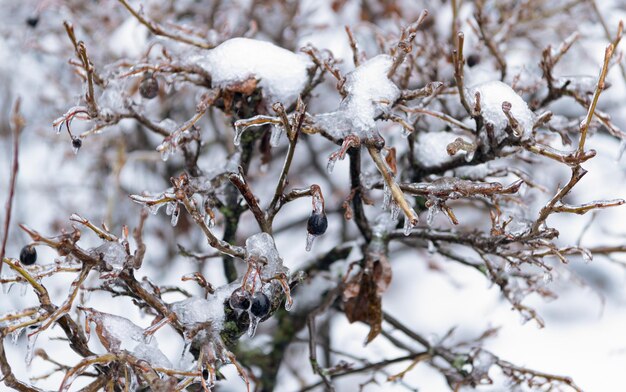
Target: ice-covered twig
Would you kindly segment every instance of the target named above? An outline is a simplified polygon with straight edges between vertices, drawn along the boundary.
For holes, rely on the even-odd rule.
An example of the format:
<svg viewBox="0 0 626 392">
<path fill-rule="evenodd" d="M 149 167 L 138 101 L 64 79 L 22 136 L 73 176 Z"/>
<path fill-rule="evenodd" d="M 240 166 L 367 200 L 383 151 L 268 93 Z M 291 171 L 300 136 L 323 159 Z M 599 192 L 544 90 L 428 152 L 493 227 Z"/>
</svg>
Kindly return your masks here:
<svg viewBox="0 0 626 392">
<path fill-rule="evenodd" d="M 403 62 L 407 54 L 412 51 L 411 42 L 415 39 L 416 33 L 422 23 L 428 15 L 428 12 L 425 8 L 420 14 L 417 20 L 407 28 L 402 31 L 401 37 L 396 46 L 392 64 L 386 76 L 391 79 L 395 74 L 398 68 Z"/>
<path fill-rule="evenodd" d="M 118 237 L 114 235 L 106 230 L 101 229 L 94 225 L 87 219 L 75 213 L 70 216 L 70 221 L 77 222 L 85 226 L 91 230 L 95 233 L 102 239 L 113 242 L 118 241 Z"/>
<path fill-rule="evenodd" d="M 614 52 L 614 48 L 613 44 L 609 44 L 605 50 L 604 61 L 599 77 L 597 85 L 586 116 L 580 127 L 581 134 L 578 149 L 578 155 L 582 155 L 584 152 L 584 147 L 587 135 L 587 132 L 592 119 L 595 112 L 599 97 L 601 93 L 604 89 L 606 76 L 608 72 L 609 64 L 611 58 Z"/>
<path fill-rule="evenodd" d="M 228 174 L 228 179 L 239 191 L 247 203 L 250 210 L 253 214 L 261 230 L 265 232 L 270 232 L 270 228 L 265 217 L 265 214 L 259 205 L 255 195 L 247 181 L 241 167 L 239 169 L 239 173 L 232 173 Z"/>
<path fill-rule="evenodd" d="M 74 47 L 76 54 L 79 59 L 86 74 L 87 88 L 85 95 L 85 99 L 88 109 L 88 113 L 91 118 L 94 118 L 98 116 L 98 106 L 95 99 L 94 84 L 94 68 L 87 53 L 86 47 L 83 41 L 77 41 L 72 24 L 66 21 L 65 20 L 64 26 L 69 37 Z"/>
<path fill-rule="evenodd" d="M 523 181 L 519 180 L 505 187 L 501 183 L 495 182 L 478 182 L 445 177 L 429 183 L 400 184 L 400 189 L 407 193 L 417 195 L 425 195 L 443 198 L 454 198 L 476 196 L 478 195 L 487 196 L 516 193 L 522 185 Z"/>
<path fill-rule="evenodd" d="M 456 39 L 456 49 L 454 50 L 452 55 L 454 67 L 454 75 L 455 79 L 461 104 L 462 104 L 468 114 L 472 116 L 473 115 L 473 111 L 466 99 L 465 95 L 464 76 L 464 72 L 463 68 L 465 63 L 465 60 L 463 55 L 464 37 L 463 32 L 458 32 Z"/>
<path fill-rule="evenodd" d="M 408 204 L 401 189 L 395 181 L 386 164 L 380 154 L 380 150 L 375 147 L 377 146 L 368 145 L 367 148 L 370 155 L 375 163 L 385 182 L 395 202 L 405 214 L 405 218 L 409 221 L 412 226 L 415 226 L 419 220 L 414 210 Z"/>
<path fill-rule="evenodd" d="M 118 0 L 133 16 L 151 32 L 156 35 L 165 37 L 204 49 L 210 49 L 215 46 L 203 40 L 200 40 L 192 36 L 183 35 L 166 30 L 160 25 L 148 19 L 144 16 L 142 11 L 138 11 L 131 7 L 129 3 L 125 0 Z"/>
<path fill-rule="evenodd" d="M 4 259 L 9 232 L 10 224 L 18 170 L 19 170 L 19 160 L 18 156 L 19 150 L 19 140 L 20 134 L 25 124 L 25 120 L 20 113 L 20 105 L 21 101 L 18 97 L 13 107 L 11 119 L 12 143 L 12 162 L 11 166 L 7 200 L 5 206 L 5 216 L 1 242 L 0 247 L 0 260 Z M 0 262 L 0 274 L 2 271 L 3 262 Z"/>
</svg>

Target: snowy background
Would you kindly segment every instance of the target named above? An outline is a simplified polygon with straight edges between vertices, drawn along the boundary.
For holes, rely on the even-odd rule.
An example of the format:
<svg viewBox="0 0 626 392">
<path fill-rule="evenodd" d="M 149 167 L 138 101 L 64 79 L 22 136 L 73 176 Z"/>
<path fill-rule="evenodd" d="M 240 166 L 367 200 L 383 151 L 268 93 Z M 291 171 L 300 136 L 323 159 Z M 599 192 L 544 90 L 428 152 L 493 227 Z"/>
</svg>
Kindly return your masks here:
<svg viewBox="0 0 626 392">
<path fill-rule="evenodd" d="M 70 227 L 69 216 L 75 212 L 95 222 L 104 222 L 118 235 L 123 224 L 136 227 L 141 207 L 127 195 L 163 192 L 184 167 L 180 150 L 163 161 L 157 148 L 164 138 L 144 130 L 133 120 L 124 120 L 98 134 L 86 137 L 78 154 L 74 154 L 67 133 L 56 134 L 51 123 L 82 99 L 85 88 L 67 60 L 75 56 L 61 23 L 70 20 L 98 69 L 113 69 L 126 61 L 137 64 L 151 44 L 155 53 L 163 47 L 209 70 L 218 68 L 221 56 L 155 37 L 116 1 L 0 1 L 0 195 L 5 200 L 11 163 L 10 107 L 19 96 L 26 125 L 20 140 L 20 165 L 7 256 L 16 257 L 30 238 L 16 226 L 19 222 L 51 237 Z M 435 343 L 454 327 L 452 342 L 474 338 L 490 327 L 499 327 L 498 335 L 485 341 L 485 348 L 514 364 L 570 377 L 585 391 L 618 390 L 623 383 L 622 373 L 626 367 L 626 272 L 624 255 L 598 256 L 589 261 L 570 255 L 568 266 L 556 269 L 546 283 L 559 297 L 549 301 L 532 294 L 523 300 L 546 321 L 542 329 L 534 321 L 524 322 L 498 290 L 480 273 L 423 248 L 392 246 L 390 257 L 394 280 L 383 296 L 383 309 Z M 267 1 L 249 11 L 259 25 L 253 27 L 245 21 L 250 1 L 220 2 L 215 24 L 228 32 L 225 37 L 208 29 L 206 17 L 214 2 L 177 1 L 142 1 L 146 14 L 202 31 L 213 43 L 244 34 L 294 51 L 308 44 L 332 52 L 343 74 L 353 70 L 352 53 L 344 26 L 350 26 L 368 59 L 380 53 L 375 37 L 389 35 L 416 20 L 424 7 L 442 42 L 448 39 L 453 18 L 450 1 L 397 1 L 398 12 L 387 15 L 375 8 L 367 15 L 360 1 L 301 1 L 296 16 L 286 16 L 288 7 Z M 305 252 L 306 220 L 311 210 L 309 198 L 286 205 L 274 222 L 276 247 L 289 270 L 296 271 L 342 242 L 358 238 L 357 226 L 343 220 L 341 204 L 349 191 L 348 159 L 336 163 L 331 177 L 320 175 L 319 167 L 325 170 L 329 154 L 338 148 L 322 138 L 308 137 L 296 151 L 289 187 L 302 187 L 318 183 L 325 194 L 330 229 L 316 240 L 310 253 Z M 503 48 L 508 66 L 507 84 L 519 73 L 521 85 L 541 79 L 541 49 L 550 44 L 556 47 L 575 30 L 581 36 L 558 65 L 559 76 L 588 76 L 593 90 L 608 41 L 596 16 L 586 1 L 554 2 L 551 9 L 568 9 L 538 24 L 528 23 L 534 39 L 511 39 Z M 146 220 L 146 258 L 137 278 L 146 277 L 164 287 L 177 285 L 199 296 L 201 290 L 192 282 L 180 282 L 181 275 L 200 271 L 216 288 L 226 283 L 220 257 L 199 262 L 179 254 L 177 243 L 198 254 L 211 253 L 202 234 L 184 212 L 174 228 L 163 210 Z M 587 146 L 599 154 L 583 165 L 589 172 L 570 197 L 572 203 L 626 196 L 626 166 L 620 156 L 620 141 L 601 130 L 588 139 Z M 139 77 L 129 77 L 97 98 L 104 106 L 119 107 L 120 91 L 127 91 L 156 122 L 168 118 L 178 125 L 192 117 L 203 88 L 162 76 L 159 98 L 147 102 L 136 93 Z M 561 232 L 557 243 L 563 246 L 581 242 L 582 246 L 622 245 L 626 237 L 626 209 L 619 207 L 585 215 L 563 214 L 551 216 L 547 223 Z M 248 71 L 250 59 L 264 54 L 242 48 L 232 61 L 243 69 L 228 68 L 214 74 L 214 83 L 228 82 L 229 72 L 259 72 L 268 76 L 260 81 L 265 94 L 292 104 L 300 88 L 283 80 L 302 80 L 299 60 L 286 56 Z M 332 312 L 317 321 L 326 323 L 335 348 L 373 362 L 402 355 L 402 351 L 381 337 L 364 347 L 369 328 L 361 323 L 350 324 L 342 313 Z M 197 165 L 204 171 L 219 170 L 229 153 L 235 151 L 234 131 L 223 114 L 213 109 L 199 123 L 205 147 Z M 374 376 L 380 384 L 368 384 L 364 390 L 406 390 L 407 386 L 425 391 L 451 390 L 439 372 L 424 363 L 407 373 L 402 383 L 388 383 L 384 374 L 361 374 L 336 379 L 337 390 L 350 391 Z M 306 328 L 284 353 L 287 360 L 279 372 L 277 391 L 294 391 L 320 380 L 310 370 Z M 474 5 L 466 1 L 459 10 L 460 29 L 466 34 L 465 52 L 479 54 L 482 62 L 466 69 L 466 86 L 500 78 L 494 62 L 470 25 Z M 549 192 L 528 191 L 528 214 L 533 217 L 570 174 L 564 166 L 539 157 L 539 164 L 526 166 L 535 181 Z M 626 129 L 626 81 L 615 64 L 606 79 L 612 86 L 601 95 L 599 106 L 620 129 Z M 279 156 L 267 166 L 254 156 L 249 175 L 259 200 L 270 200 L 288 143 L 283 135 L 273 155 Z M 152 321 L 127 298 L 87 291 L 79 300 L 99 310 L 129 318 L 144 329 Z M 50 372 L 54 366 L 38 357 L 25 366 L 27 339 L 22 335 L 4 343 L 16 377 L 25 381 Z M 316 114 L 331 112 L 341 106 L 335 79 L 329 76 L 314 92 L 306 111 Z M 81 360 L 59 337 L 64 333 L 57 327 L 45 331 L 35 344 L 66 365 Z M 37 298 L 28 286 L 6 284 L 0 297 L 0 312 L 5 313 L 37 304 Z M 444 146 L 453 140 L 441 135 L 421 142 L 416 157 L 430 163 L 448 159 Z M 156 333 L 160 349 L 173 365 L 179 361 L 184 343 L 168 326 Z M 489 228 L 489 215 L 466 204 L 455 209 L 462 230 Z M 626 14 L 626 3 L 621 0 L 596 2 L 612 35 Z M 55 304 L 64 301 L 74 275 L 61 273 L 43 280 Z M 295 298 L 295 309 L 318 299 L 327 285 L 323 277 L 306 283 Z M 395 122 L 377 122 L 388 146 L 398 146 L 398 155 L 404 154 L 402 128 Z M 254 338 L 242 337 L 243 345 L 268 350 L 274 321 L 262 323 Z M 586 110 L 564 97 L 549 106 L 550 111 L 581 120 Z M 259 229 L 250 213 L 243 214 L 236 239 L 239 246 Z M 222 369 L 228 381 L 219 382 L 219 390 L 242 391 L 245 387 L 232 365 Z M 441 66 L 437 80 L 453 86 L 453 67 L 447 59 L 439 59 Z M 33 383 L 43 389 L 57 389 L 64 375 L 60 371 Z M 365 207 L 371 219 L 381 212 L 382 191 L 371 190 L 377 205 Z M 42 246 L 37 248 L 41 264 L 53 263 L 58 254 Z M 99 245 L 99 238 L 85 230 L 80 243 L 83 249 Z M 348 263 L 359 258 L 357 249 L 347 260 L 335 266 L 329 275 L 344 273 Z M 500 374 L 493 373 L 496 384 L 478 390 L 508 390 Z M 90 129 L 90 123 L 76 120 L 71 128 L 75 135 Z M 448 230 L 453 225 L 440 213 L 432 224 Z M 390 375 L 405 370 L 407 362 L 385 368 Z M 169 303 L 185 298 L 176 292 L 163 295 Z M 94 273 L 83 286 L 97 287 L 100 278 Z M 91 350 L 104 352 L 92 331 Z M 364 161 L 363 172 L 376 173 L 375 165 Z M 71 390 L 84 386 L 88 380 L 79 378 Z M 620 44 L 615 57 L 624 66 Z M 222 234 L 219 218 L 214 232 Z M 432 120 L 433 130 L 444 123 Z M 12 273 L 5 265 L 2 277 Z M 496 13 L 492 1 L 486 7 Z"/>
</svg>

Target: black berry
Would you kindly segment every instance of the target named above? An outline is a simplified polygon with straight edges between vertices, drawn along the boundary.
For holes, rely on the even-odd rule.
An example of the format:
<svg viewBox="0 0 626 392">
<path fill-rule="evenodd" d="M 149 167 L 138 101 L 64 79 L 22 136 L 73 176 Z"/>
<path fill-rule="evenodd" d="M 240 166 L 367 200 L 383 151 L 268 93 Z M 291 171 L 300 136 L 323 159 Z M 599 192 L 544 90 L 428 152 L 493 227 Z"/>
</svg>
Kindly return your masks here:
<svg viewBox="0 0 626 392">
<path fill-rule="evenodd" d="M 157 96 L 159 89 L 159 85 L 157 80 L 152 73 L 146 73 L 143 78 L 140 84 L 139 89 L 140 95 L 144 98 L 151 99 Z"/>
<path fill-rule="evenodd" d="M 480 61 L 480 56 L 476 54 L 471 54 L 466 58 L 466 62 L 469 67 L 473 67 L 479 63 Z"/>
<path fill-rule="evenodd" d="M 209 376 L 209 373 L 207 369 L 205 367 L 202 371 L 202 375 L 204 379 L 204 380 L 208 380 Z"/>
<path fill-rule="evenodd" d="M 234 290 L 231 295 L 229 301 L 231 308 L 235 309 L 239 309 L 246 310 L 250 308 L 250 295 L 241 288 L 237 288 L 239 289 Z"/>
<path fill-rule="evenodd" d="M 35 263 L 37 259 L 37 253 L 35 247 L 32 245 L 27 245 L 22 248 L 20 254 L 20 262 L 25 265 L 31 265 Z"/>
<path fill-rule="evenodd" d="M 72 141 L 72 145 L 75 150 L 77 150 L 81 148 L 82 146 L 82 140 L 79 138 L 73 138 Z"/>
<path fill-rule="evenodd" d="M 313 212 L 310 216 L 307 222 L 307 230 L 309 234 L 316 235 L 320 235 L 324 234 L 328 226 L 327 216 L 323 213 L 319 213 Z"/>
<path fill-rule="evenodd" d="M 268 297 L 263 293 L 257 292 L 252 299 L 252 303 L 250 309 L 251 313 L 255 316 L 260 318 L 265 316 L 269 313 L 270 307 L 270 302 Z"/>
<path fill-rule="evenodd" d="M 34 28 L 38 25 L 39 21 L 39 17 L 37 16 L 31 16 L 26 19 L 26 23 L 29 27 Z"/>
</svg>

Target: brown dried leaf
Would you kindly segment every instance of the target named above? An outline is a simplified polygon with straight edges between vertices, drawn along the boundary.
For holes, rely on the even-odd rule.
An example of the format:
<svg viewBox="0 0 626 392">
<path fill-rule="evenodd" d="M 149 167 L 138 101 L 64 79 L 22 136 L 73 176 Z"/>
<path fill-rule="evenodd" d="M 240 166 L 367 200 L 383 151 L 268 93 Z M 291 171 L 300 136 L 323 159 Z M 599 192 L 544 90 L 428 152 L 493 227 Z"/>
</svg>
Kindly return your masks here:
<svg viewBox="0 0 626 392">
<path fill-rule="evenodd" d="M 375 259 L 368 258 L 364 267 L 360 272 L 347 282 L 346 286 L 343 292 L 344 311 L 350 323 L 357 321 L 361 321 L 370 325 L 370 330 L 366 339 L 366 344 L 372 341 L 382 331 L 382 308 L 381 295 L 388 287 L 391 281 L 392 274 L 390 265 L 386 257 L 383 256 Z"/>
</svg>

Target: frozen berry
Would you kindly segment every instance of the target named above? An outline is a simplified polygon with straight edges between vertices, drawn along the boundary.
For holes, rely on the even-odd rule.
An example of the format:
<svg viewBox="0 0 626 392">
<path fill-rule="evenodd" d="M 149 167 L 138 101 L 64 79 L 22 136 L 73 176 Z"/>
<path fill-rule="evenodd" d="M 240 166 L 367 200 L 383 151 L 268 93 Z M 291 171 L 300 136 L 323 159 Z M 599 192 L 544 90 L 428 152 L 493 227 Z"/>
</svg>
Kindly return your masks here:
<svg viewBox="0 0 626 392">
<path fill-rule="evenodd" d="M 310 216 L 307 223 L 307 230 L 309 234 L 316 235 L 320 235 L 324 234 L 328 226 L 327 216 L 323 213 L 319 213 L 313 212 Z"/>
<path fill-rule="evenodd" d="M 263 293 L 259 292 L 254 295 L 250 309 L 251 313 L 255 316 L 260 318 L 265 316 L 269 313 L 270 307 L 270 302 L 268 297 Z"/>
<path fill-rule="evenodd" d="M 472 54 L 467 57 L 466 62 L 469 67 L 473 67 L 479 63 L 480 61 L 480 56 L 476 54 Z"/>
<path fill-rule="evenodd" d="M 25 265 L 31 265 L 35 263 L 37 259 L 37 253 L 35 247 L 32 245 L 27 245 L 22 248 L 20 254 L 20 262 Z"/>
<path fill-rule="evenodd" d="M 229 301 L 231 308 L 235 309 L 239 309 L 246 310 L 250 308 L 250 295 L 241 288 L 237 288 L 239 289 L 234 290 L 231 295 Z"/>
<path fill-rule="evenodd" d="M 39 17 L 37 16 L 31 16 L 26 19 L 26 23 L 29 27 L 34 28 L 38 25 L 39 21 Z"/>
<path fill-rule="evenodd" d="M 76 137 L 72 139 L 72 147 L 76 150 L 80 149 L 82 146 L 82 141 L 81 139 Z"/>
<path fill-rule="evenodd" d="M 208 380 L 209 376 L 209 373 L 207 369 L 205 367 L 202 371 L 202 378 L 203 376 L 204 380 Z"/>
<path fill-rule="evenodd" d="M 159 85 L 157 80 L 152 73 L 146 73 L 143 78 L 140 84 L 139 89 L 140 95 L 144 98 L 148 99 L 152 99 L 156 97 L 158 93 L 159 89 Z"/>
</svg>

